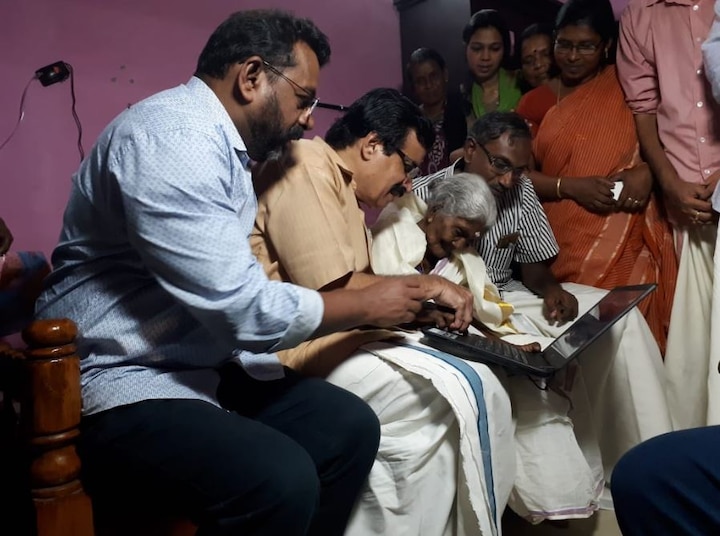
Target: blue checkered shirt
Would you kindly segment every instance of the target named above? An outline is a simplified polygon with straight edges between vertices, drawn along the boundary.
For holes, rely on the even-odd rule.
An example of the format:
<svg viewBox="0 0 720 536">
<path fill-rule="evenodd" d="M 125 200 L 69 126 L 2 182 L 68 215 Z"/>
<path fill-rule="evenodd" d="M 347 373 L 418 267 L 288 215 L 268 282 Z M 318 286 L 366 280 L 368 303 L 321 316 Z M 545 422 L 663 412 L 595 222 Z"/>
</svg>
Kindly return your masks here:
<svg viewBox="0 0 720 536">
<path fill-rule="evenodd" d="M 84 414 L 89 414 L 146 399 L 171 398 L 198 399 L 216 403 L 217 367 L 234 358 L 252 375 L 262 380 L 282 377 L 282 368 L 273 351 L 297 345 L 319 327 L 324 307 L 319 293 L 286 283 L 269 281 L 249 248 L 248 238 L 256 215 L 257 203 L 247 165 L 246 147 L 224 107 L 207 85 L 196 77 L 186 84 L 157 94 L 124 111 L 106 128 L 74 177 L 60 239 L 52 257 L 53 269 L 36 309 L 39 317 L 71 317 L 79 326 Z"/>
</svg>

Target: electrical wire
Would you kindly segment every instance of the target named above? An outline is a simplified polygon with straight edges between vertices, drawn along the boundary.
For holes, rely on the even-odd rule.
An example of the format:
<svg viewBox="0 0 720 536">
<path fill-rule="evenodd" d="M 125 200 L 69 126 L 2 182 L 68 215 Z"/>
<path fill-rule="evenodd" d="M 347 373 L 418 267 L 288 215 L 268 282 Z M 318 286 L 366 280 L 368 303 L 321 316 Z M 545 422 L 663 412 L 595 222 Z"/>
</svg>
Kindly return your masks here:
<svg viewBox="0 0 720 536">
<path fill-rule="evenodd" d="M 85 155 L 82 143 L 82 126 L 76 110 L 76 98 L 74 84 L 74 71 L 72 65 L 66 62 L 63 62 L 70 72 L 70 77 L 71 97 L 72 101 L 71 108 L 71 112 L 78 131 L 77 145 L 80 156 L 81 163 Z"/>
<path fill-rule="evenodd" d="M 20 104 L 19 114 L 18 119 L 13 129 L 10 134 L 0 145 L 0 150 L 2 150 L 13 137 L 17 130 L 25 115 L 25 101 L 28 90 L 32 82 L 37 79 L 37 75 L 33 75 L 27 83 L 22 94 Z"/>
<path fill-rule="evenodd" d="M 80 155 L 81 162 L 85 155 L 82 143 L 82 126 L 76 110 L 76 97 L 74 85 L 74 71 L 72 67 L 69 63 L 63 62 L 70 73 L 70 77 L 71 97 L 72 101 L 71 106 L 71 112 L 78 131 L 77 147 Z M 20 102 L 19 116 L 15 125 L 7 138 L 0 145 L 0 151 L 8 144 L 15 134 L 24 118 L 25 114 L 25 101 L 30 86 L 33 81 L 37 79 L 37 73 L 30 78 L 23 91 Z"/>
</svg>

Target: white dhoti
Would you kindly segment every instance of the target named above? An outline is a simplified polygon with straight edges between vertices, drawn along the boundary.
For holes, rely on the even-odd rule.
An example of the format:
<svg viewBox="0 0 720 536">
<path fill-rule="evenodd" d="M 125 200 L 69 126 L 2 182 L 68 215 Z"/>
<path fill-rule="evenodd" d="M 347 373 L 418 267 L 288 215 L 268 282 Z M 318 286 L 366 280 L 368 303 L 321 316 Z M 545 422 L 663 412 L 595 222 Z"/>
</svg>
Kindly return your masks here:
<svg viewBox="0 0 720 536">
<path fill-rule="evenodd" d="M 642 441 L 672 429 L 666 398 L 664 372 L 660 352 L 647 324 L 639 311 L 634 309 L 587 349 L 578 360 L 556 375 L 547 389 L 524 376 L 507 377 L 503 369 L 492 367 L 510 397 L 515 425 L 513 454 L 516 458 L 517 474 L 508 504 L 518 513 L 532 521 L 588 517 L 599 507 L 604 485 L 621 454 Z M 527 290 L 505 292 L 502 298 L 531 321 L 540 337 L 507 332 L 506 308 L 489 278 L 483 261 L 474 253 L 459 253 L 434 267 L 441 275 L 470 288 L 477 304 L 475 316 L 500 333 L 505 341 L 521 344 L 536 341 L 545 345 L 567 328 L 548 325 L 542 314 L 542 300 Z M 427 250 L 427 238 L 417 224 L 425 213 L 425 205 L 410 196 L 395 206 L 389 206 L 373 229 L 373 270 L 385 274 L 413 273 Z M 577 297 L 581 314 L 600 301 L 606 291 L 582 285 L 564 284 L 564 288 Z M 409 518 L 404 520 L 411 528 L 405 531 L 396 512 L 387 512 L 387 534 L 426 534 Z M 365 519 L 383 520 L 381 514 L 371 515 L 372 504 L 364 499 Z M 445 398 L 452 407 L 453 390 L 467 385 L 460 382 L 449 385 Z M 392 477 L 386 476 L 387 496 L 400 492 L 392 488 Z M 407 369 L 427 361 L 409 359 L 401 365 Z M 379 469 L 374 467 L 370 487 L 377 486 Z M 428 499 L 447 510 L 449 502 L 433 498 Z M 428 470 L 427 483 L 440 486 L 432 474 Z M 441 523 L 450 517 L 441 512 L 436 520 Z M 376 409 L 378 402 L 360 394 Z M 422 517 L 425 502 L 414 511 Z M 383 532 L 359 531 L 350 534 L 374 534 Z M 462 487 L 458 481 L 458 501 L 462 496 Z M 403 515 L 410 506 L 396 509 Z M 348 388 L 346 379 L 338 385 Z"/>
<path fill-rule="evenodd" d="M 608 482 L 616 462 L 623 453 L 640 442 L 671 430 L 671 421 L 665 394 L 665 379 L 661 355 L 647 323 L 638 309 L 633 309 L 578 357 L 577 366 L 571 365 L 552 381 L 550 391 L 541 391 L 528 380 L 512 377 L 509 389 L 517 423 L 516 440 L 518 456 L 518 477 L 509 504 L 517 512 L 532 521 L 589 516 L 599 506 L 604 480 Z M 512 291 L 504 293 L 504 299 L 513 305 L 517 313 L 523 313 L 544 336 L 555 338 L 569 326 L 551 326 L 542 316 L 542 300 L 528 291 Z M 563 287 L 577 297 L 580 315 L 591 308 L 607 291 L 567 282 Z"/>
<path fill-rule="evenodd" d="M 501 517 L 514 482 L 515 472 L 515 455 L 510 404 L 506 391 L 492 372 L 484 365 L 466 362 L 420 345 L 416 348 L 384 343 L 373 343 L 364 347 L 337 367 L 327 380 L 358 395 L 374 409 L 381 423 L 381 443 L 368 482 L 357 503 L 346 532 L 347 536 L 390 535 L 462 536 L 499 534 Z M 405 342 L 415 345 L 417 336 L 409 335 Z"/>
<path fill-rule="evenodd" d="M 720 335 L 716 333 L 714 337 L 715 343 L 711 343 L 712 332 L 720 328 L 720 301 L 713 298 L 714 294 L 720 294 L 720 289 L 714 289 L 713 281 L 715 245 L 717 230 L 716 226 L 696 226 L 682 231 L 682 247 L 675 295 L 671 316 L 665 360 L 668 382 L 668 401 L 675 429 L 682 429 L 720 423 L 720 389 L 717 366 L 720 355 Z"/>
</svg>

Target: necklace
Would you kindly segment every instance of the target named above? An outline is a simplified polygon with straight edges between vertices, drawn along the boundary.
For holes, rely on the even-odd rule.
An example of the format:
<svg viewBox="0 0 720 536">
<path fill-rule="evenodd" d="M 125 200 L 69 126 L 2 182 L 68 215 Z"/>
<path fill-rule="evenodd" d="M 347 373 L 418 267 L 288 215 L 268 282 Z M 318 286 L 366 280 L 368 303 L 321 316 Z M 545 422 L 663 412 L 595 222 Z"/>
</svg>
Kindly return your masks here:
<svg viewBox="0 0 720 536">
<path fill-rule="evenodd" d="M 489 90 L 483 87 L 484 98 L 483 99 L 486 111 L 495 111 L 499 106 L 499 79 L 492 89 Z"/>
</svg>

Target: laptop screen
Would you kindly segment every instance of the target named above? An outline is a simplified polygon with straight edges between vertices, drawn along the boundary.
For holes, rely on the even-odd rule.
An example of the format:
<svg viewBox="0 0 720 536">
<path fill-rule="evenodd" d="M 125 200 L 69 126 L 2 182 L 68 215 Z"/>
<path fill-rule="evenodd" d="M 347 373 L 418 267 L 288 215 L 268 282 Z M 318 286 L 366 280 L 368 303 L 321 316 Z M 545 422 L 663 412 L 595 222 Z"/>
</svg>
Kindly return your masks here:
<svg viewBox="0 0 720 536">
<path fill-rule="evenodd" d="M 580 317 L 544 351 L 543 356 L 553 368 L 560 368 L 569 360 L 574 358 L 580 351 L 606 331 L 619 319 L 657 287 L 656 283 L 619 287 L 610 291 L 596 304 Z"/>
</svg>

